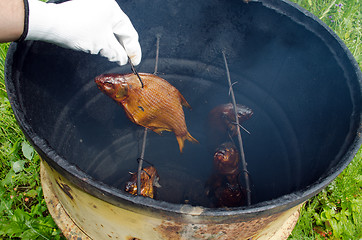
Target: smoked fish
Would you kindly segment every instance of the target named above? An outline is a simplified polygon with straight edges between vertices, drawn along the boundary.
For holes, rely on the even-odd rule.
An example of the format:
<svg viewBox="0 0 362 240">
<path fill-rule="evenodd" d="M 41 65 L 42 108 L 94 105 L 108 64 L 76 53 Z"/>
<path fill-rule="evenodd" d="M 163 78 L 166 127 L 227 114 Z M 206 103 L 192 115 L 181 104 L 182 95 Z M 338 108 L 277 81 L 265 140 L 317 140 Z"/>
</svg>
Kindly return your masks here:
<svg viewBox="0 0 362 240">
<path fill-rule="evenodd" d="M 210 111 L 209 116 L 209 124 L 211 128 L 215 131 L 215 130 L 221 133 L 224 133 L 228 131 L 233 136 L 237 135 L 236 127 L 235 122 L 235 115 L 233 107 L 234 106 L 230 103 L 226 104 L 223 104 L 216 107 Z M 236 110 L 239 121 L 239 123 L 241 123 L 249 119 L 253 114 L 253 113 L 252 109 L 240 104 L 236 104 Z"/>
<path fill-rule="evenodd" d="M 237 207 L 245 205 L 246 193 L 245 189 L 242 186 L 239 179 L 240 170 L 239 169 L 239 154 L 234 144 L 230 142 L 228 142 L 220 145 L 216 150 L 214 157 L 214 171 L 209 179 L 206 184 L 206 192 L 207 196 L 212 200 L 213 207 Z"/>
<path fill-rule="evenodd" d="M 214 168 L 219 174 L 228 175 L 235 175 L 239 174 L 239 154 L 234 144 L 230 142 L 226 142 L 228 143 L 224 143 L 217 148 L 215 153 L 214 156 Z"/>
<path fill-rule="evenodd" d="M 155 167 L 151 166 L 144 168 L 141 172 L 141 195 L 146 197 L 153 198 L 154 198 L 156 194 L 155 187 L 161 187 L 159 183 L 159 176 Z M 131 194 L 136 195 L 137 195 L 137 178 L 138 174 L 134 173 L 133 175 L 132 173 L 130 180 L 126 183 L 125 187 L 125 191 Z"/>
<path fill-rule="evenodd" d="M 173 86 L 165 80 L 155 75 L 146 73 L 139 73 L 144 85 L 143 89 L 138 77 L 132 73 L 130 74 L 106 74 L 96 77 L 95 81 L 99 89 L 114 100 L 123 107 L 129 119 L 136 124 L 140 125 L 160 134 L 163 131 L 173 131 L 176 137 L 179 145 L 180 153 L 183 149 L 185 140 L 197 143 L 199 142 L 191 136 L 187 129 L 185 118 L 182 106 L 191 108 L 180 92 Z"/>
</svg>

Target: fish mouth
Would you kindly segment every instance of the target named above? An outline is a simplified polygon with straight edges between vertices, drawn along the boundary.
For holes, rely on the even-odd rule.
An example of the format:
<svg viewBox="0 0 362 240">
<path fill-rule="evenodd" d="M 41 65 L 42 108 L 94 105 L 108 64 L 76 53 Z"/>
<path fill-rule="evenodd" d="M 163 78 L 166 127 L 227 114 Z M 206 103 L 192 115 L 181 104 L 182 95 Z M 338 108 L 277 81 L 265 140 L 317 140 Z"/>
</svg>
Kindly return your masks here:
<svg viewBox="0 0 362 240">
<path fill-rule="evenodd" d="M 221 163 L 226 163 L 230 162 L 232 157 L 235 153 L 233 148 L 221 148 L 216 151 L 214 155 L 214 160 L 215 160 Z"/>
<path fill-rule="evenodd" d="M 98 88 L 103 92 L 107 94 L 108 94 L 113 91 L 114 91 L 114 82 L 112 78 L 113 77 L 105 74 L 101 74 L 103 75 L 96 76 L 94 80 Z"/>
<path fill-rule="evenodd" d="M 215 152 L 214 159 L 215 157 L 218 161 L 222 162 L 224 162 L 228 161 L 229 157 L 229 154 L 226 154 L 228 153 L 222 150 L 218 151 L 216 154 Z"/>
<path fill-rule="evenodd" d="M 100 75 L 96 77 L 95 78 L 94 80 L 95 82 L 98 86 L 104 83 L 104 75 Z"/>
</svg>

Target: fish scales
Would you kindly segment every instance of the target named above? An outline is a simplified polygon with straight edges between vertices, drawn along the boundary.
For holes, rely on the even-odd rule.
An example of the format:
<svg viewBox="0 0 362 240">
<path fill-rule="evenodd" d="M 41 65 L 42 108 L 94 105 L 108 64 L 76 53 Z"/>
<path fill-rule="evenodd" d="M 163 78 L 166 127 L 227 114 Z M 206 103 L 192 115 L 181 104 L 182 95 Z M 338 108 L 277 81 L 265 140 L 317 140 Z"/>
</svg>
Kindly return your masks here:
<svg viewBox="0 0 362 240">
<path fill-rule="evenodd" d="M 182 152 L 185 140 L 197 143 L 198 141 L 191 136 L 187 129 L 185 118 L 182 106 L 190 107 L 188 103 L 177 89 L 165 80 L 155 75 L 144 73 L 139 73 L 142 79 L 144 86 L 143 88 L 137 76 L 133 74 L 106 74 L 98 76 L 95 80 L 100 90 L 113 99 L 122 106 L 130 120 L 135 123 L 150 129 L 160 134 L 163 131 L 172 131 L 176 136 L 181 153 Z"/>
<path fill-rule="evenodd" d="M 161 96 L 160 92 L 162 93 L 161 91 L 157 92 L 151 91 L 147 91 L 142 98 L 139 93 L 138 95 L 134 97 L 135 99 L 139 98 L 143 100 L 142 101 L 138 101 L 138 103 L 142 108 L 143 109 L 148 108 L 150 115 L 146 117 L 148 118 L 146 119 L 153 119 L 154 115 L 155 115 L 157 110 L 164 106 L 165 106 L 165 109 L 172 109 L 173 102 L 169 101 L 165 101 L 167 100 Z M 177 121 L 180 119 L 184 118 L 183 111 L 175 111 L 178 113 L 183 113 L 181 114 L 174 115 L 172 111 L 166 111 L 164 112 L 165 118 L 169 119 L 173 121 L 183 129 L 185 125 L 183 121 Z M 139 113 L 143 114 L 142 110 L 138 110 L 141 108 L 134 108 L 137 109 Z M 166 121 L 165 124 L 172 128 L 172 124 L 168 124 Z M 160 123 L 158 121 L 154 121 L 156 126 Z M 163 89 L 163 87 L 161 84 L 162 90 L 167 91 L 167 89 Z M 127 102 L 134 101 L 131 99 Z M 136 92 L 141 93 L 141 90 Z M 148 80 L 144 83 L 147 84 Z M 180 109 L 182 108 L 180 104 Z M 166 94 L 170 95 L 169 93 Z M 151 126 L 153 126 L 152 123 Z"/>
</svg>

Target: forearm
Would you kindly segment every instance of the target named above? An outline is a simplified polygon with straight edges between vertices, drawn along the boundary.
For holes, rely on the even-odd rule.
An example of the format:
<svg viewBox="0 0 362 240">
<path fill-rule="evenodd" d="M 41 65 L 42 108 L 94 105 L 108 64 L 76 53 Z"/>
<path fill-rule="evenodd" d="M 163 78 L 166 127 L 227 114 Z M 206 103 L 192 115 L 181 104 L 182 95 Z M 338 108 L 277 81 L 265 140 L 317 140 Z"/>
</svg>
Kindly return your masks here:
<svg viewBox="0 0 362 240">
<path fill-rule="evenodd" d="M 23 32 L 24 28 L 24 4 L 23 0 L 0 0 L 0 42 L 6 42 L 15 41 L 19 39 Z"/>
</svg>

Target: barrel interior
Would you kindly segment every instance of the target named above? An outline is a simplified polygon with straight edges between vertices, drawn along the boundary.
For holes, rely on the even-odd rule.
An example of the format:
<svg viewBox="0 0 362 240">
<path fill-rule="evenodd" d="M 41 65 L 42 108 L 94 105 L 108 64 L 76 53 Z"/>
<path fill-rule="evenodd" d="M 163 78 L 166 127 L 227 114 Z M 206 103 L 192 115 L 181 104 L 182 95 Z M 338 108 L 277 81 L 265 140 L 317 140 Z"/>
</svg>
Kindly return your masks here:
<svg viewBox="0 0 362 240">
<path fill-rule="evenodd" d="M 274 199 L 306 188 L 329 174 L 346 161 L 343 157 L 355 140 L 360 121 L 361 97 L 359 84 L 352 65 L 335 37 L 315 20 L 282 1 L 274 1 L 270 3 L 231 1 L 119 1 L 120 6 L 130 18 L 139 33 L 144 58 L 136 70 L 151 73 L 155 70 L 156 38 L 160 36 L 160 51 L 157 74 L 168 81 L 178 89 L 192 106 L 192 110 L 184 109 L 189 133 L 198 140 L 199 144 L 185 143 L 184 153 L 180 153 L 174 134 L 166 132 L 160 135 L 149 131 L 144 158 L 156 167 L 160 176 L 159 200 L 174 203 L 189 203 L 193 205 L 210 206 L 204 194 L 204 187 L 213 170 L 212 162 L 216 144 L 209 136 L 208 114 L 215 106 L 231 102 L 222 52 L 226 54 L 237 102 L 253 109 L 254 115 L 242 125 L 251 133 L 242 132 L 246 160 L 251 179 L 252 204 Z M 143 128 L 130 122 L 124 113 L 123 109 L 97 89 L 93 79 L 98 75 L 111 72 L 118 73 L 131 72 L 129 65 L 121 67 L 101 57 L 65 49 L 43 42 L 27 42 L 16 45 L 12 69 L 16 95 L 22 119 L 31 126 L 31 131 L 44 140 L 61 157 L 97 181 L 121 190 L 130 176 L 129 172 L 135 172 L 141 151 Z"/>
</svg>

